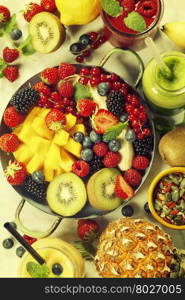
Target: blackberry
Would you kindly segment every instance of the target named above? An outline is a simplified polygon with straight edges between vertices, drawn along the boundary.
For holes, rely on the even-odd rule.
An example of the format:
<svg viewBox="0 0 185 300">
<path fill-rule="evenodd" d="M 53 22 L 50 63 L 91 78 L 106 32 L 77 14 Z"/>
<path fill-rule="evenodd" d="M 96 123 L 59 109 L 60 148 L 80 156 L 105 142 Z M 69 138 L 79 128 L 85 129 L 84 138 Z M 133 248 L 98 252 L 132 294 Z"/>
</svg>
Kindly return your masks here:
<svg viewBox="0 0 185 300">
<path fill-rule="evenodd" d="M 119 91 L 112 91 L 108 96 L 106 101 L 107 109 L 113 114 L 117 116 L 121 116 L 123 112 L 124 98 L 123 94 Z"/>
<path fill-rule="evenodd" d="M 154 145 L 154 140 L 153 136 L 148 136 L 150 137 L 147 137 L 141 140 L 135 140 L 133 144 L 134 145 L 135 153 L 138 155 L 142 155 L 150 158 L 150 155 L 153 149 Z"/>
<path fill-rule="evenodd" d="M 26 113 L 36 104 L 39 99 L 39 93 L 35 90 L 31 88 L 26 88 L 19 91 L 14 95 L 12 97 L 10 101 L 10 105 L 14 106 L 18 112 L 25 113 Z"/>
<path fill-rule="evenodd" d="M 45 201 L 46 197 L 46 192 L 48 185 L 48 183 L 46 181 L 42 183 L 38 183 L 32 179 L 32 176 L 28 176 L 25 181 L 23 187 L 26 193 L 27 194 L 31 197 L 35 199 L 37 201 L 41 203 L 41 202 Z"/>
<path fill-rule="evenodd" d="M 91 175 L 98 171 L 104 167 L 102 160 L 102 158 L 97 156 L 98 155 L 94 155 L 91 161 L 87 163 L 89 163 L 90 171 L 90 173 Z"/>
</svg>

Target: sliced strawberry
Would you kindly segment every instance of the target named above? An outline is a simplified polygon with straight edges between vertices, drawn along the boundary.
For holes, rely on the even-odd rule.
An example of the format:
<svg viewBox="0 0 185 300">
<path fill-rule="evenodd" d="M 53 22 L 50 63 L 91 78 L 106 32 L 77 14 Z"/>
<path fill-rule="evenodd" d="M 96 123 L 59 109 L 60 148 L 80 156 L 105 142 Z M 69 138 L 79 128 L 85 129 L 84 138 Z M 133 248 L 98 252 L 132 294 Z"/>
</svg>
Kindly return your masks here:
<svg viewBox="0 0 185 300">
<path fill-rule="evenodd" d="M 129 199 L 134 196 L 134 191 L 131 186 L 129 186 L 127 182 L 126 182 L 122 176 L 123 175 L 117 175 L 116 179 L 115 192 L 116 196 L 122 199 L 122 200 Z"/>
<path fill-rule="evenodd" d="M 94 117 L 94 128 L 97 133 L 101 134 L 105 133 L 107 129 L 117 124 L 118 122 L 118 121 L 117 117 L 112 114 L 112 113 L 107 110 L 103 109 L 100 109 L 96 114 Z"/>
</svg>

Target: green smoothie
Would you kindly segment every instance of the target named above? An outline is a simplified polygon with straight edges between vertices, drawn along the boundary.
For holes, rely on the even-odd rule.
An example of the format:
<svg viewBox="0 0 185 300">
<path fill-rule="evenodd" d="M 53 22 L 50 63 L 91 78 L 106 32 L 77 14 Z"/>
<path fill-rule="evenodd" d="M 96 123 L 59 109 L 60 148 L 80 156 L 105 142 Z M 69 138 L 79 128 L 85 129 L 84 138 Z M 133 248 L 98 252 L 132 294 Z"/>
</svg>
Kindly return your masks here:
<svg viewBox="0 0 185 300">
<path fill-rule="evenodd" d="M 176 109 L 181 108 L 185 106 L 185 55 L 182 53 L 174 51 L 170 51 L 172 52 L 167 52 L 163 54 L 163 59 L 165 63 L 171 71 L 171 78 L 167 77 L 165 73 L 160 70 L 154 59 L 149 62 L 145 70 L 142 81 L 143 90 L 146 98 L 149 103 L 156 108 L 162 109 L 166 109 L 167 111 Z"/>
</svg>

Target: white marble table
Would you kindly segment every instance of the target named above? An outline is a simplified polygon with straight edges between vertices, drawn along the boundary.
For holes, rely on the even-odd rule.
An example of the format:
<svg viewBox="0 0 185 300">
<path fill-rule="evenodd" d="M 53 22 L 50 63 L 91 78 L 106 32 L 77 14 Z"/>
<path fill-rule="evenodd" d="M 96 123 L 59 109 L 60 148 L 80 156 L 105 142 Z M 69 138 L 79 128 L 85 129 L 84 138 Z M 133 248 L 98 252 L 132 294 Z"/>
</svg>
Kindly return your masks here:
<svg viewBox="0 0 185 300">
<path fill-rule="evenodd" d="M 46 67 L 54 66 L 58 64 L 62 61 L 74 62 L 74 57 L 68 50 L 70 44 L 76 41 L 81 34 L 92 30 L 95 31 L 102 29 L 102 23 L 99 17 L 96 20 L 85 26 L 72 27 L 71 29 L 67 29 L 67 38 L 62 47 L 53 54 L 42 55 L 37 53 L 29 57 L 21 57 L 18 62 L 21 64 L 20 73 L 20 78 L 12 84 L 5 79 L 0 79 L 0 116 L 2 116 L 4 110 L 12 94 L 28 79 Z M 16 208 L 21 200 L 21 198 L 7 182 L 0 166 L 0 203 L 1 207 L 0 212 L 0 243 L 9 236 L 8 232 L 3 228 L 3 224 L 8 221 L 13 221 Z M 147 217 L 143 209 L 143 205 L 147 200 L 147 193 L 148 187 L 153 177 L 168 166 L 163 164 L 158 154 L 156 153 L 152 168 L 148 177 L 141 189 L 131 202 L 134 209 L 134 217 L 144 218 L 154 222 L 152 218 Z M 55 218 L 40 211 L 27 203 L 22 214 L 22 219 L 25 225 L 35 230 L 45 231 Z M 0 245 L 0 277 L 16 277 L 17 267 L 20 259 L 16 256 L 15 250 L 19 245 L 15 241 L 15 245 L 12 249 L 6 250 Z M 164 16 L 162 20 L 161 24 L 168 22 L 179 20 L 185 21 L 184 12 L 185 8 L 185 4 L 184 0 L 164 0 L 165 4 Z M 72 219 L 64 219 L 52 236 L 59 237 L 69 242 L 76 239 L 75 232 L 76 224 L 76 220 Z M 7 0 L 0 0 L 0 5 L 8 5 L 12 13 L 15 12 L 18 16 L 18 22 L 26 37 L 27 29 L 27 25 L 23 18 L 19 12 L 25 4 L 31 2 L 30 0 L 15 1 Z M 105 53 L 113 47 L 109 43 L 105 43 L 102 47 L 97 50 L 86 64 L 97 64 L 105 54 Z M 173 238 L 175 246 L 181 248 L 185 248 L 185 232 L 169 230 L 165 228 L 166 232 L 171 234 Z M 165 51 L 173 49 L 178 49 L 162 34 L 158 34 L 156 38 L 156 43 L 161 51 Z M 97 220 L 103 228 L 108 221 L 114 220 L 122 216 L 118 208 L 116 211 L 98 219 Z M 123 76 L 125 75 L 124 68 L 124 57 L 119 64 L 116 55 L 114 61 L 114 71 Z M 152 57 L 146 48 L 139 52 L 145 64 Z M 93 265 L 87 262 L 87 277 L 97 276 Z M 7 40 L 0 38 L 0 50 L 8 45 Z M 112 71 L 111 62 L 107 62 L 106 68 Z M 130 70 L 132 69 L 132 64 L 127 62 Z"/>
</svg>

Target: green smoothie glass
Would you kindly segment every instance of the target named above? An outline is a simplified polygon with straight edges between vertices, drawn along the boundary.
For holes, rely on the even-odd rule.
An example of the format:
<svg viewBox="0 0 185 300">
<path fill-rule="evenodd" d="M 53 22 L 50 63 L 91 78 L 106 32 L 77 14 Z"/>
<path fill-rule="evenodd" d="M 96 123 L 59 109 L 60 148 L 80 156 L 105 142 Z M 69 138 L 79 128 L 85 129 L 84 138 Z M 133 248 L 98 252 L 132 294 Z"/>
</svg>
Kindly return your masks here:
<svg viewBox="0 0 185 300">
<path fill-rule="evenodd" d="M 185 54 L 177 51 L 164 52 L 166 53 L 161 54 L 162 59 L 171 71 L 171 77 L 166 76 L 165 72 L 162 72 L 157 64 L 156 60 L 154 59 L 151 60 L 146 67 L 143 75 L 142 84 L 144 94 L 146 100 L 153 111 L 161 114 L 168 115 L 173 115 L 182 111 L 185 107 Z"/>
</svg>

